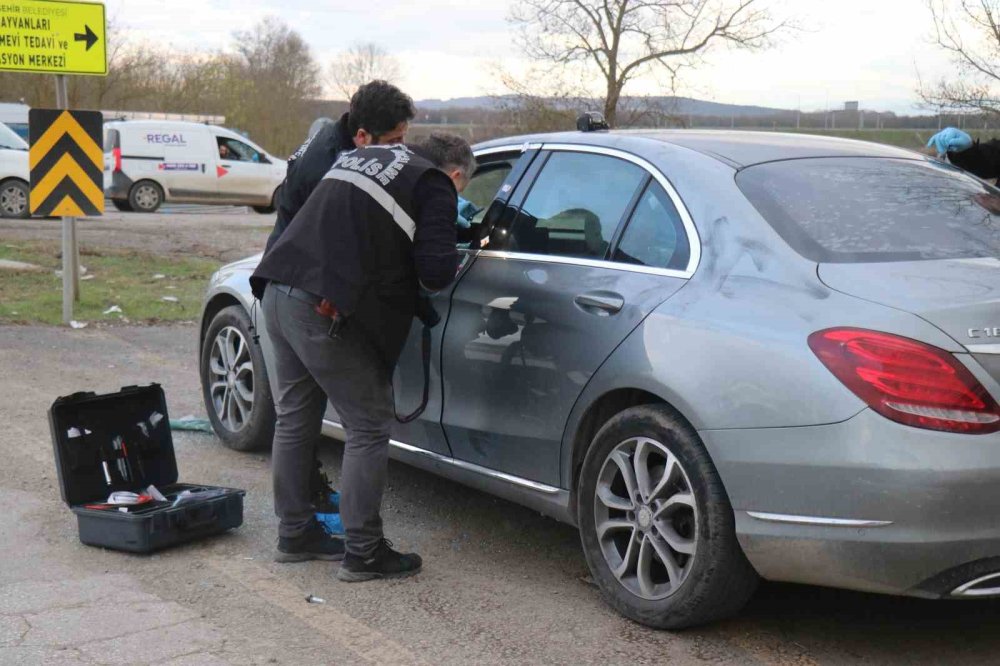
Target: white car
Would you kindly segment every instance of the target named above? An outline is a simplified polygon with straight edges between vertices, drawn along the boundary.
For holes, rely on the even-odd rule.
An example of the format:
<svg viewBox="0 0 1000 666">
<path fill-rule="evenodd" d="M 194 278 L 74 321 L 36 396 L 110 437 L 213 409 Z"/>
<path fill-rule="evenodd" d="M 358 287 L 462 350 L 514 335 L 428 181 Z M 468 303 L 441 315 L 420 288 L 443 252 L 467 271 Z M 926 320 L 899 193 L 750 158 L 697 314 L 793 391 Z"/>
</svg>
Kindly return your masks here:
<svg viewBox="0 0 1000 666">
<path fill-rule="evenodd" d="M 4 124 L 0 122 L 0 216 L 7 218 L 29 218 L 29 173 L 28 144 L 12 130 Z"/>
<path fill-rule="evenodd" d="M 285 177 L 287 162 L 273 156 L 240 134 L 221 127 L 190 122 L 168 121 L 113 121 L 104 123 L 105 145 L 104 191 L 117 209 L 123 211 L 154 212 L 165 202 L 246 205 L 261 213 L 273 212 L 278 190 Z"/>
</svg>

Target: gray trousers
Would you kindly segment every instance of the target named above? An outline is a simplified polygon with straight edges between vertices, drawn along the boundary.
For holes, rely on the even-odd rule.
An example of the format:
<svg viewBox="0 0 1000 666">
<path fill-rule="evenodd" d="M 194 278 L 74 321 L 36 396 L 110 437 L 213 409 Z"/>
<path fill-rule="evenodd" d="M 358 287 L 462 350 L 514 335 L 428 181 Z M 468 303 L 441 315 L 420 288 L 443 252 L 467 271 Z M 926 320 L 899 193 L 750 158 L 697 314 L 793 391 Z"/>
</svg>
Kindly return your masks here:
<svg viewBox="0 0 1000 666">
<path fill-rule="evenodd" d="M 285 286 L 272 284 L 267 287 L 262 303 L 262 313 L 273 350 L 266 360 L 277 414 L 272 458 L 275 511 L 280 520 L 279 535 L 289 538 L 303 533 L 316 511 L 311 501 L 309 483 L 327 400 L 334 406 L 347 435 L 340 480 L 340 508 L 348 553 L 368 558 L 383 536 L 380 510 L 387 473 L 390 428 L 393 417 L 390 380 L 384 366 L 367 343 L 349 325 L 336 340 L 327 335 L 331 320 L 315 312 L 314 305 L 288 294 Z"/>
</svg>

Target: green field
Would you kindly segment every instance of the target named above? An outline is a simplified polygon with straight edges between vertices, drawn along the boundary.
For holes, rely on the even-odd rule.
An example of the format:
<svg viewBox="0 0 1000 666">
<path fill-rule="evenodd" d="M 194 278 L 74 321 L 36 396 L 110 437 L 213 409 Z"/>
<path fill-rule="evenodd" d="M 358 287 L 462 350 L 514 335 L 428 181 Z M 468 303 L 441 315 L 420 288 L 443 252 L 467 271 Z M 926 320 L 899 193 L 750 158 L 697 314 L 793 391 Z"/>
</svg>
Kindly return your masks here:
<svg viewBox="0 0 1000 666">
<path fill-rule="evenodd" d="M 166 321 L 196 320 L 199 316 L 208 278 L 219 266 L 218 262 L 201 258 L 162 257 L 129 251 L 87 247 L 81 251 L 81 263 L 93 277 L 81 282 L 81 301 L 74 306 L 74 318 L 81 321 L 111 323 L 150 323 Z M 61 268 L 59 243 L 54 242 L 20 242 L 0 244 L 0 258 L 34 264 L 43 268 L 40 272 L 0 272 L 0 323 L 60 324 L 62 308 L 62 279 L 54 273 Z M 123 311 L 104 314 L 106 310 L 116 305 Z"/>
</svg>

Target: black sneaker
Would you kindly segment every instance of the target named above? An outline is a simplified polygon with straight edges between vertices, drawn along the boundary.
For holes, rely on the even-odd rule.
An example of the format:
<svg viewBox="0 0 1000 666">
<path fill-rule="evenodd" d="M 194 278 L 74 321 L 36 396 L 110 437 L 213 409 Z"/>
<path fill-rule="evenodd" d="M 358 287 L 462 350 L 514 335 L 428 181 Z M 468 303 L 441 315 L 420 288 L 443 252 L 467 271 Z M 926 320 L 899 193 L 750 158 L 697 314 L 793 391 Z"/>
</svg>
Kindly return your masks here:
<svg viewBox="0 0 1000 666">
<path fill-rule="evenodd" d="M 392 542 L 383 538 L 372 556 L 366 559 L 349 553 L 346 556 L 337 573 L 337 579 L 346 582 L 359 582 L 376 579 L 403 578 L 417 574 L 422 568 L 422 558 L 415 553 L 403 554 L 392 549 Z"/>
<path fill-rule="evenodd" d="M 332 536 L 317 522 L 313 521 L 303 534 L 295 537 L 279 537 L 275 561 L 283 563 L 301 562 L 311 560 L 339 561 L 345 558 L 345 547 L 343 539 Z"/>
</svg>

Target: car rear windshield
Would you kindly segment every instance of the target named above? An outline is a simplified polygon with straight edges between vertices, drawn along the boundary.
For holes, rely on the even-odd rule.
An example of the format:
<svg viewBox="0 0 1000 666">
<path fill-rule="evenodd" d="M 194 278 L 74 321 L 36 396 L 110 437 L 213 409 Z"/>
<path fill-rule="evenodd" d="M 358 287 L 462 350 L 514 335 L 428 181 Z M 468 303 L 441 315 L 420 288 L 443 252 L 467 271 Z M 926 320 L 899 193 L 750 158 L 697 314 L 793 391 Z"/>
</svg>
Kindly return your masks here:
<svg viewBox="0 0 1000 666">
<path fill-rule="evenodd" d="M 791 246 L 802 255 L 818 262 L 843 263 L 991 257 L 1000 257 L 1000 191 L 948 165 L 922 160 L 871 158 L 818 158 L 767 163 L 746 168 L 737 175 L 737 184 L 758 211 Z"/>
</svg>

